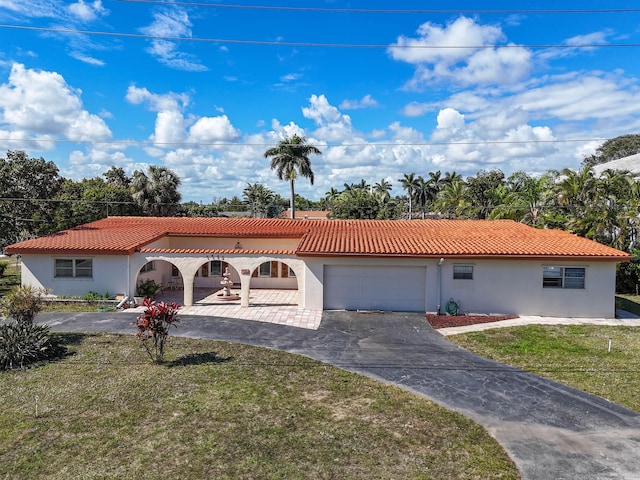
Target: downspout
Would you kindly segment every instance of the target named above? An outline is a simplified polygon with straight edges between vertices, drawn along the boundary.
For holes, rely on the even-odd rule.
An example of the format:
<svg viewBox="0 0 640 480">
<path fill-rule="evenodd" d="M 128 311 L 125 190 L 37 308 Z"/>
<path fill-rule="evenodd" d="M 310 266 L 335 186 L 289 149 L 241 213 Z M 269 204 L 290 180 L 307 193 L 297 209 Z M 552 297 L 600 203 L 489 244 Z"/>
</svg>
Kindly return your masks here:
<svg viewBox="0 0 640 480">
<path fill-rule="evenodd" d="M 130 285 L 130 254 L 128 254 L 127 257 L 127 271 L 126 290 L 126 298 L 129 298 L 131 294 Z"/>
<path fill-rule="evenodd" d="M 437 264 L 437 315 L 441 315 L 441 292 L 442 274 L 441 270 L 444 262 L 444 258 L 440 258 Z"/>
</svg>

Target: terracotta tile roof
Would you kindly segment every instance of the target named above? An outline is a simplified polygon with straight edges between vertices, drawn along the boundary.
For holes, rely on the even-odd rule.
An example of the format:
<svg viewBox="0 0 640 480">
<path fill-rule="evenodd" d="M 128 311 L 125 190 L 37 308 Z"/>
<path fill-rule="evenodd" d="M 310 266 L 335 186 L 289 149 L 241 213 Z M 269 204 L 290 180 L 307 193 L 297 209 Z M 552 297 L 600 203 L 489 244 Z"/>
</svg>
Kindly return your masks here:
<svg viewBox="0 0 640 480">
<path fill-rule="evenodd" d="M 164 236 L 200 236 L 246 238 L 301 238 L 295 254 L 302 256 L 318 255 L 325 256 L 423 256 L 432 257 L 449 256 L 465 258 L 474 257 L 530 257 L 540 258 L 577 257 L 624 261 L 630 260 L 629 254 L 559 230 L 539 230 L 508 220 L 489 221 L 467 220 L 312 220 L 228 218 L 122 217 L 111 217 L 52 235 L 15 244 L 5 248 L 6 253 L 129 254 L 141 249 L 146 252 L 221 254 L 253 253 L 289 254 L 294 252 L 279 250 L 228 250 L 184 249 L 178 250 L 144 248 L 151 242 Z"/>
<path fill-rule="evenodd" d="M 585 257 L 622 260 L 629 260 L 629 254 L 559 230 L 539 230 L 508 220 L 489 221 L 485 220 L 405 220 L 387 221 L 365 220 L 334 220 L 326 222 L 321 228 L 313 228 L 303 239 L 298 248 L 297 255 L 375 255 L 489 257 Z"/>
<path fill-rule="evenodd" d="M 227 218 L 154 217 L 111 217 L 43 237 L 26 241 L 6 247 L 5 253 L 38 253 L 89 254 L 129 254 L 149 243 L 162 237 L 174 235 L 195 236 L 251 238 L 262 237 L 299 238 L 308 230 L 306 221 L 279 219 Z"/>
</svg>

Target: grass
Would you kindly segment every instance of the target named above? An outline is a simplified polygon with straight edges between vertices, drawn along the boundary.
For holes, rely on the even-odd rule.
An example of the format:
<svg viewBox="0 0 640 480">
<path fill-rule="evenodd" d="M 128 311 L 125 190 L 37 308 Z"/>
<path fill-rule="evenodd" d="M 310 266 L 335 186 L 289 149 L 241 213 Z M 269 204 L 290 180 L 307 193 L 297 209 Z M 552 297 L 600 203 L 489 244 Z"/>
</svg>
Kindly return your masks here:
<svg viewBox="0 0 640 480">
<path fill-rule="evenodd" d="M 622 309 L 633 314 L 640 315 L 640 296 L 636 295 L 617 294 L 615 300 L 616 308 Z"/>
<path fill-rule="evenodd" d="M 604 398 L 640 413 L 640 383 L 638 379 L 640 360 L 640 327 L 613 327 L 589 325 L 559 326 L 531 326 L 491 330 L 447 337 L 453 342 L 478 354 L 557 381 Z M 607 351 L 611 338 L 611 352 Z"/>
<path fill-rule="evenodd" d="M 0 297 L 7 295 L 14 287 L 20 285 L 20 269 L 16 266 L 15 262 L 1 261 L 7 264 L 4 274 L 0 276 Z"/>
<path fill-rule="evenodd" d="M 104 334 L 67 334 L 63 336 L 73 354 L 56 362 L 23 371 L 0 372 L 0 479 L 117 478 L 153 479 L 170 478 L 265 479 L 393 479 L 512 479 L 520 476 L 500 446 L 480 427 L 459 414 L 447 411 L 427 400 L 400 389 L 299 356 L 237 344 L 170 337 L 165 365 L 153 365 L 134 337 Z"/>
</svg>

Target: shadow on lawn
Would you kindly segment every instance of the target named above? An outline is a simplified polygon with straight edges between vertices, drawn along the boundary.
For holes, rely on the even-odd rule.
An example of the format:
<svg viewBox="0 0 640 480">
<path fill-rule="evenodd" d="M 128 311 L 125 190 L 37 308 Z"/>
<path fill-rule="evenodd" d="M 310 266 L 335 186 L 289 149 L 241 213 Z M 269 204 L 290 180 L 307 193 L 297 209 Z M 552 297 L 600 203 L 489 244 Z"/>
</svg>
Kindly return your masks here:
<svg viewBox="0 0 640 480">
<path fill-rule="evenodd" d="M 233 357 L 219 357 L 216 352 L 207 352 L 203 353 L 189 354 L 178 358 L 166 364 L 170 368 L 179 366 L 198 365 L 209 363 L 224 363 L 232 361 Z"/>
</svg>

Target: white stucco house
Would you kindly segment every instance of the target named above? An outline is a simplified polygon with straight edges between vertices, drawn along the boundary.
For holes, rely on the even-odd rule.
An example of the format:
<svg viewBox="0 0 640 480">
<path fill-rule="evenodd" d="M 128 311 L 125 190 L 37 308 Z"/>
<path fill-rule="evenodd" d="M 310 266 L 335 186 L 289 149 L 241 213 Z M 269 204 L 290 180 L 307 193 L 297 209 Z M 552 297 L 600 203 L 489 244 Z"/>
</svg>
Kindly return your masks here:
<svg viewBox="0 0 640 480">
<path fill-rule="evenodd" d="M 6 247 L 6 253 L 22 255 L 22 284 L 47 288 L 56 295 L 81 296 L 89 292 L 134 295 L 137 284 L 144 278 L 183 288 L 185 305 L 192 305 L 194 288 L 219 290 L 223 272 L 228 267 L 235 285 L 239 287 L 242 306 L 249 307 L 250 288 L 298 289 L 298 306 L 307 309 L 391 310 L 396 311 L 435 312 L 453 298 L 463 312 L 553 316 L 614 317 L 615 263 L 629 261 L 629 254 L 559 230 L 539 230 L 512 221 L 436 220 L 318 220 L 296 219 L 114 217 L 110 217 L 45 237 L 29 240 Z"/>
</svg>

